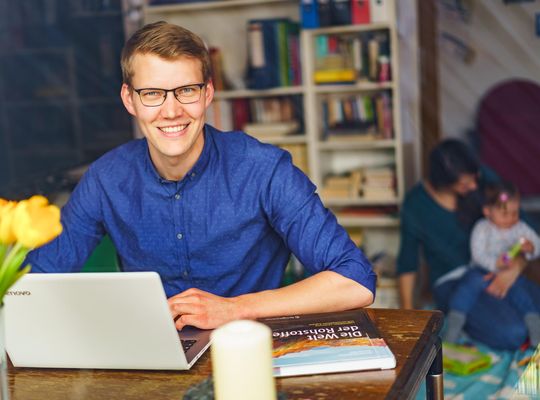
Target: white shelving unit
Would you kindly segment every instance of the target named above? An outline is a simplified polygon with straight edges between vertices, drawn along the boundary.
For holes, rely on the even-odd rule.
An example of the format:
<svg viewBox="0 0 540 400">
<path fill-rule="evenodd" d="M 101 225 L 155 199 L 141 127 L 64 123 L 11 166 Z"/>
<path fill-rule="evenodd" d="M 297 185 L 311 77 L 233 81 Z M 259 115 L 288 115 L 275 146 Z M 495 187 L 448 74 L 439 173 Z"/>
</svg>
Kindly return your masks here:
<svg viewBox="0 0 540 400">
<path fill-rule="evenodd" d="M 285 17 L 300 22 L 300 0 L 229 0 L 225 1 L 209 1 L 144 7 L 144 23 L 165 20 L 180 25 L 198 34 L 210 45 L 221 49 L 224 71 L 235 90 L 217 92 L 215 98 L 219 100 L 276 96 L 302 95 L 303 101 L 305 134 L 281 137 L 267 138 L 266 141 L 278 145 L 296 143 L 306 143 L 310 178 L 321 189 L 326 174 L 332 172 L 335 163 L 347 158 L 353 165 L 380 158 L 391 162 L 395 166 L 396 186 L 396 198 L 381 200 L 365 199 L 361 197 L 349 198 L 324 199 L 326 206 L 333 208 L 356 206 L 376 207 L 381 206 L 400 206 L 404 193 L 403 155 L 400 118 L 398 47 L 395 0 L 391 2 L 392 11 L 388 21 L 361 25 L 334 26 L 315 29 L 301 29 L 300 42 L 303 85 L 264 90 L 245 89 L 244 78 L 247 62 L 247 21 L 251 19 Z M 380 83 L 359 81 L 353 84 L 317 85 L 312 79 L 315 67 L 315 38 L 322 34 L 353 35 L 372 31 L 383 31 L 389 36 L 392 80 Z M 393 138 L 367 141 L 322 141 L 321 102 L 325 96 L 374 94 L 382 91 L 391 93 L 392 102 Z M 339 221 L 346 227 L 366 229 L 366 246 L 368 254 L 371 246 L 378 251 L 385 249 L 394 255 L 397 251 L 397 228 L 399 224 L 397 217 L 389 216 L 338 216 Z"/>
</svg>

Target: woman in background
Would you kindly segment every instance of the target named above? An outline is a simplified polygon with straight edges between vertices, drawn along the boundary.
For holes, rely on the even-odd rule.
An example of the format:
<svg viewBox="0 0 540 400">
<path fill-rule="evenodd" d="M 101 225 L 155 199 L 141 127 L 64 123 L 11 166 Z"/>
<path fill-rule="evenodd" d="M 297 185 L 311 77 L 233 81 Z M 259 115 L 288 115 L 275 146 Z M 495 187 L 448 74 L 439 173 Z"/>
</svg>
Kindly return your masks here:
<svg viewBox="0 0 540 400">
<path fill-rule="evenodd" d="M 480 167 L 475 157 L 465 144 L 455 139 L 448 139 L 443 141 L 431 151 L 428 179 L 415 185 L 406 196 L 401 213 L 401 241 L 397 264 L 402 308 L 413 308 L 413 290 L 415 285 L 416 273 L 420 264 L 420 248 L 424 259 L 428 267 L 430 285 L 437 307 L 446 312 L 448 308 L 448 302 L 460 278 L 466 271 L 471 258 L 469 245 L 471 229 L 481 215 L 481 201 L 479 193 L 485 182 L 496 181 L 497 177 L 487 169 Z M 517 262 L 519 267 L 501 271 L 491 282 L 471 310 L 464 330 L 472 337 L 496 349 L 516 349 L 526 340 L 528 332 L 522 318 L 509 303 L 505 297 L 507 292 L 527 265 L 525 258 L 521 257 Z M 540 308 L 540 286 L 527 280 L 526 288 L 536 305 Z"/>
</svg>

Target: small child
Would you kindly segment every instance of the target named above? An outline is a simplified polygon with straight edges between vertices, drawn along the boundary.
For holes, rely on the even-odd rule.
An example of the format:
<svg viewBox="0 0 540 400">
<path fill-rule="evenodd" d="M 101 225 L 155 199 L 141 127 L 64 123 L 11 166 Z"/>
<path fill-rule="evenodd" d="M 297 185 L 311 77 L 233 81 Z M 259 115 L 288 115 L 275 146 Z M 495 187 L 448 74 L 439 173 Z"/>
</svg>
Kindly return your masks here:
<svg viewBox="0 0 540 400">
<path fill-rule="evenodd" d="M 456 342 L 466 322 L 466 316 L 474 305 L 481 292 L 487 288 L 491 281 L 489 274 L 495 274 L 500 270 L 508 268 L 517 268 L 516 257 L 523 256 L 529 259 L 538 257 L 540 253 L 540 238 L 527 224 L 519 219 L 520 197 L 515 187 L 508 183 L 497 183 L 486 186 L 484 201 L 482 212 L 485 218 L 477 222 L 473 229 L 471 237 L 471 246 L 472 264 L 468 271 L 461 279 L 449 303 L 449 311 L 447 317 L 447 328 L 444 340 L 450 342 Z M 524 287 L 524 278 L 519 276 L 506 295 L 510 303 L 523 318 L 529 332 L 530 341 L 532 346 L 537 346 L 540 341 L 540 314 Z"/>
</svg>

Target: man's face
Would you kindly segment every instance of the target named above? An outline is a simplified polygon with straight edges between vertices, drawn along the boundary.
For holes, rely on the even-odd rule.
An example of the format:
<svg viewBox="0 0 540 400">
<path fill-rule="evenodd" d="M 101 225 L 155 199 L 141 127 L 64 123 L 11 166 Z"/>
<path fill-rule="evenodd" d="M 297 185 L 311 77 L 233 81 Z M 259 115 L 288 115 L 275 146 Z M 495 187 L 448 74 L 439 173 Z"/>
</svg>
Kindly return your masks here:
<svg viewBox="0 0 540 400">
<path fill-rule="evenodd" d="M 125 84 L 122 86 L 121 95 L 124 105 L 129 112 L 136 117 L 141 130 L 148 141 L 150 155 L 154 164 L 159 172 L 163 174 L 165 170 L 163 166 L 178 165 L 184 174 L 194 165 L 202 151 L 204 143 L 203 131 L 205 111 L 212 101 L 214 91 L 212 84 L 208 83 L 202 90 L 200 98 L 197 102 L 190 104 L 182 104 L 174 97 L 173 92 L 168 92 L 163 104 L 156 107 L 148 107 L 142 104 L 138 94 Z M 200 61 L 195 59 L 183 57 L 173 60 L 166 60 L 156 55 L 150 54 L 135 54 L 132 65 L 133 71 L 132 88 L 137 89 L 148 88 L 173 89 L 182 86 L 204 82 Z M 162 176 L 170 179 L 170 176 Z"/>
<path fill-rule="evenodd" d="M 459 176 L 458 181 L 451 186 L 451 190 L 456 194 L 460 196 L 465 196 L 471 192 L 477 190 L 477 175 L 473 174 L 463 174 Z"/>
</svg>

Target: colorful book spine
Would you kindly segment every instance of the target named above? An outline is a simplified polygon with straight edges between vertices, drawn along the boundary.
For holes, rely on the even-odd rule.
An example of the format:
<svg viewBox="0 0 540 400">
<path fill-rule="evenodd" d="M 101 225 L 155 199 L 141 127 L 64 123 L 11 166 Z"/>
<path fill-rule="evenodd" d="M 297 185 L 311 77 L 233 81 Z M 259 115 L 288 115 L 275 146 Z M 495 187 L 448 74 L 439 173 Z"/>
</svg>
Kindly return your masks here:
<svg viewBox="0 0 540 400">
<path fill-rule="evenodd" d="M 318 4 L 317 0 L 301 0 L 300 7 L 301 22 L 304 29 L 310 29 L 317 28 L 321 25 L 319 23 Z"/>
<path fill-rule="evenodd" d="M 263 89 L 281 86 L 289 86 L 300 83 L 299 29 L 298 24 L 286 18 L 270 18 L 266 19 L 249 20 L 248 25 L 248 53 L 249 59 L 248 64 L 247 87 L 253 89 Z"/>
<path fill-rule="evenodd" d="M 352 24 L 368 24 L 371 22 L 370 11 L 370 0 L 351 0 L 351 20 Z"/>
</svg>

